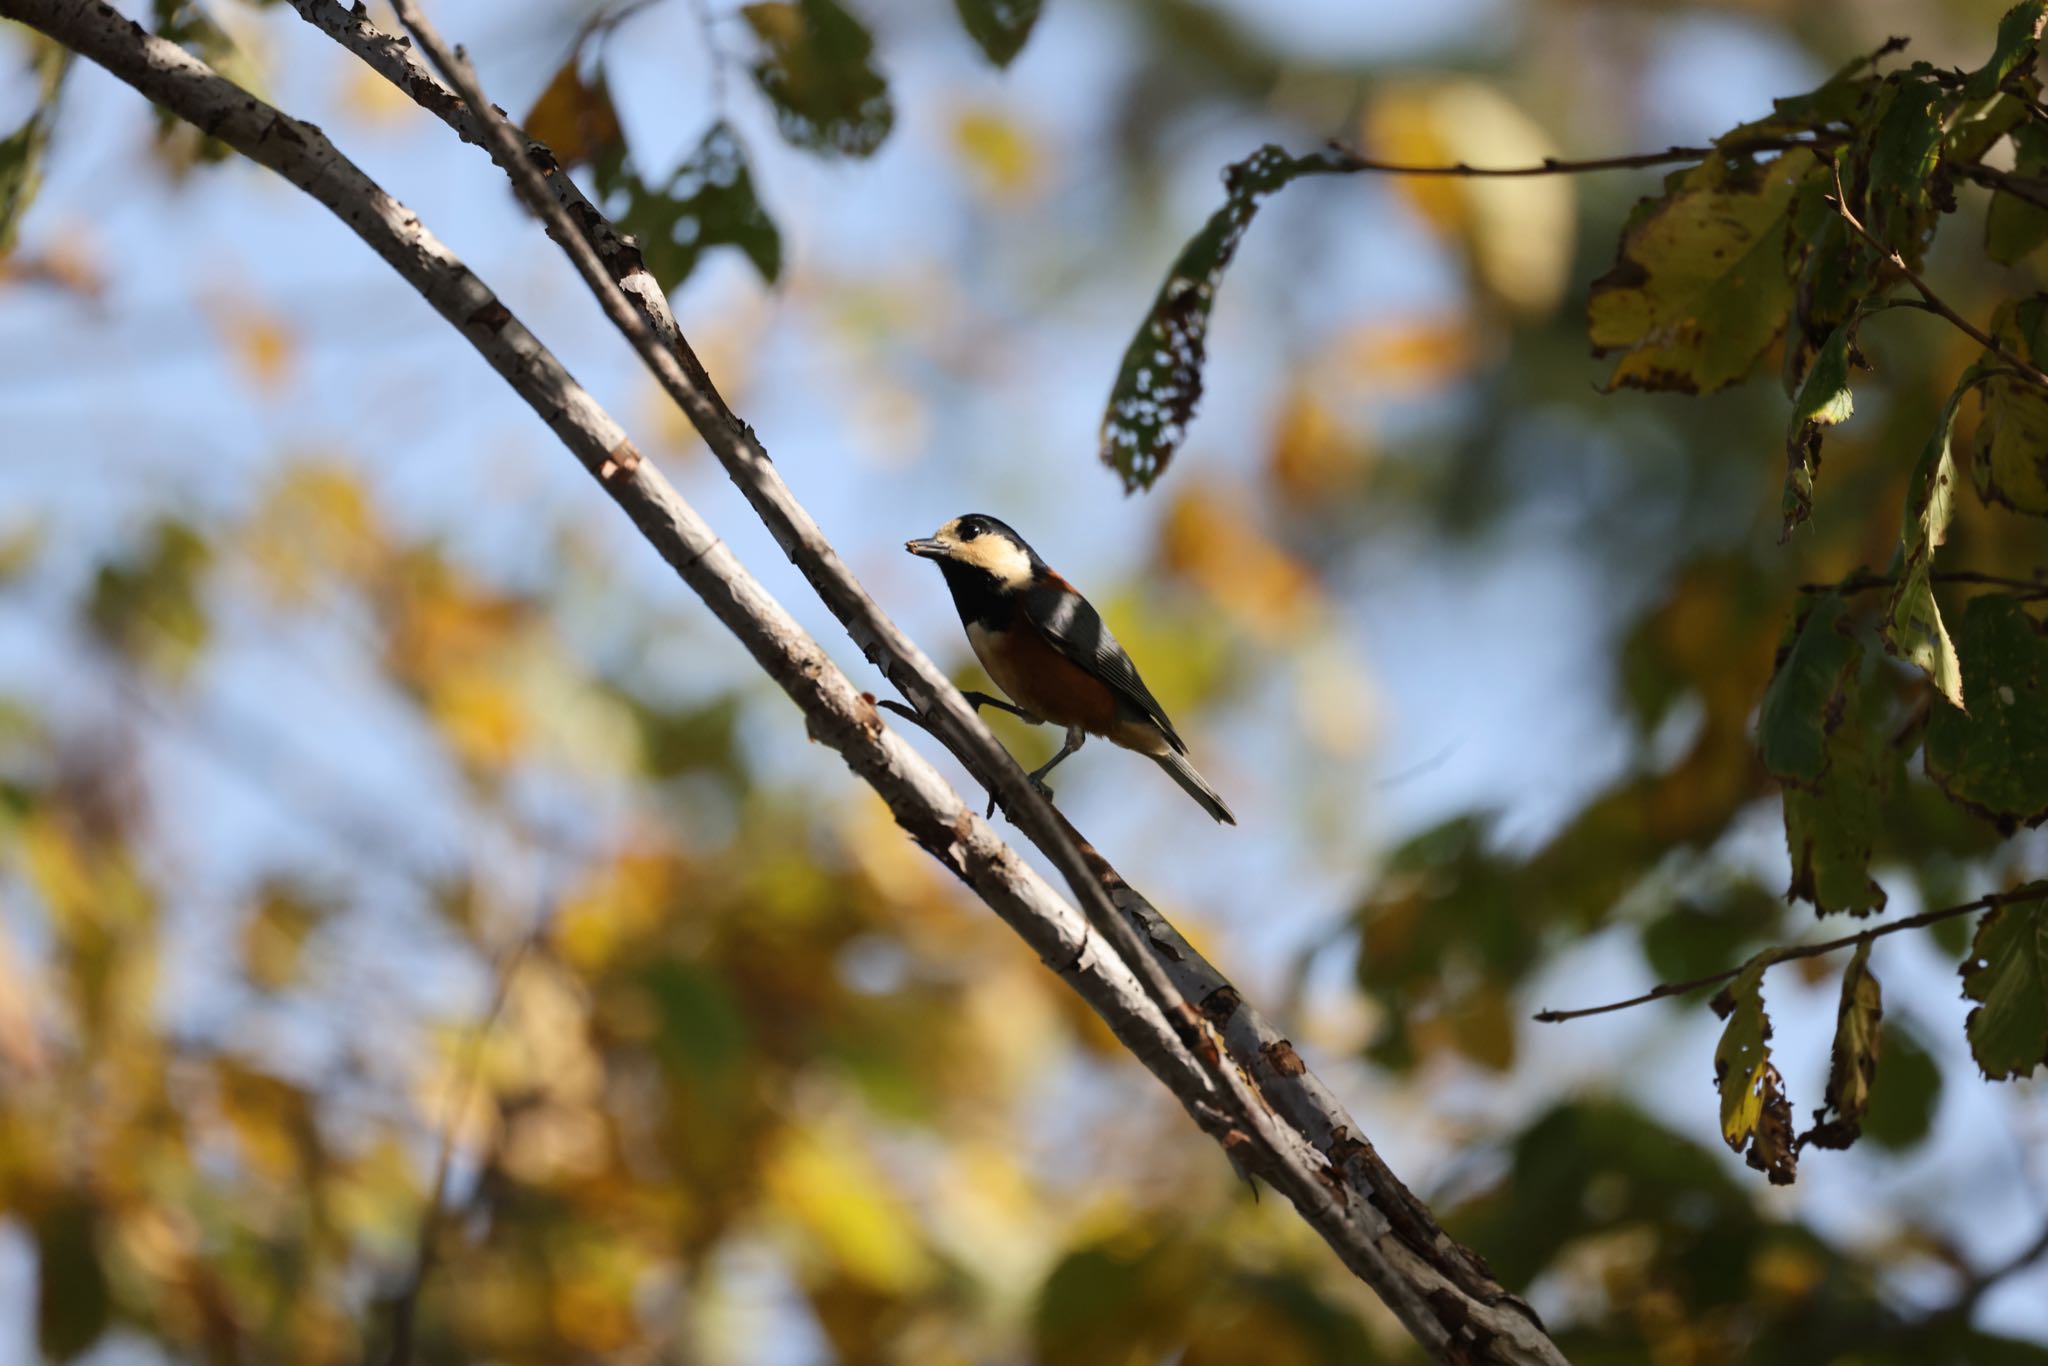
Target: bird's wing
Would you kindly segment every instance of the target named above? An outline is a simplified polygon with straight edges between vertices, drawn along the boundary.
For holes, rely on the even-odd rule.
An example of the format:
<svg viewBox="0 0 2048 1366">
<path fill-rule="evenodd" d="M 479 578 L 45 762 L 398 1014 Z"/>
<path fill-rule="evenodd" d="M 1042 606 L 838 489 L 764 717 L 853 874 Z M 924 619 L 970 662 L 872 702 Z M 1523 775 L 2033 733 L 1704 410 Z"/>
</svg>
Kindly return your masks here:
<svg viewBox="0 0 2048 1366">
<path fill-rule="evenodd" d="M 1162 707 L 1140 677 L 1134 663 L 1089 602 L 1065 580 L 1049 571 L 1041 571 L 1041 577 L 1022 595 L 1021 605 L 1023 615 L 1060 653 L 1103 682 L 1158 726 L 1176 752 L 1185 753 L 1186 748 Z"/>
</svg>

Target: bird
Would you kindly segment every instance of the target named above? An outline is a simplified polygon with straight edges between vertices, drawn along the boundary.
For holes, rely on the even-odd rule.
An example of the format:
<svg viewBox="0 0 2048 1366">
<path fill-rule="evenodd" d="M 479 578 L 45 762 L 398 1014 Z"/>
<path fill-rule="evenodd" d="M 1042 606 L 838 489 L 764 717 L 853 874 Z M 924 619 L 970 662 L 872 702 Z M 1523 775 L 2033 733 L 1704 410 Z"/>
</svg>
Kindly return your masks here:
<svg viewBox="0 0 2048 1366">
<path fill-rule="evenodd" d="M 1044 776 L 1096 734 L 1153 760 L 1219 823 L 1237 824 L 1231 809 L 1186 758 L 1186 746 L 1124 649 L 1086 598 L 1043 560 L 1017 532 L 996 517 L 971 512 L 948 521 L 931 536 L 905 542 L 908 553 L 934 561 L 943 573 L 976 658 L 1015 706 L 981 692 L 964 694 L 977 709 L 988 704 L 1033 724 L 1048 722 L 1067 729 L 1063 747 L 1029 777 L 1049 797 Z"/>
</svg>

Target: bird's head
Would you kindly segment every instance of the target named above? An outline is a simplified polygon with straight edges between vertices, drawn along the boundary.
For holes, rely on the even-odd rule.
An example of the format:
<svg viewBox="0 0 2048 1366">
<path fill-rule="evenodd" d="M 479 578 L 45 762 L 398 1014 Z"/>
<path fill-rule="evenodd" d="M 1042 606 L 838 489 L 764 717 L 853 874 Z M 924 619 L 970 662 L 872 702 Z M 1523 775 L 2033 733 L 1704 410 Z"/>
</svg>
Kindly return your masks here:
<svg viewBox="0 0 2048 1366">
<path fill-rule="evenodd" d="M 982 514 L 967 514 L 948 521 L 930 537 L 908 541 L 905 547 L 908 553 L 940 562 L 941 567 L 956 566 L 982 571 L 1004 587 L 1022 587 L 1031 581 L 1037 557 L 1026 542 L 1002 521 Z"/>
</svg>

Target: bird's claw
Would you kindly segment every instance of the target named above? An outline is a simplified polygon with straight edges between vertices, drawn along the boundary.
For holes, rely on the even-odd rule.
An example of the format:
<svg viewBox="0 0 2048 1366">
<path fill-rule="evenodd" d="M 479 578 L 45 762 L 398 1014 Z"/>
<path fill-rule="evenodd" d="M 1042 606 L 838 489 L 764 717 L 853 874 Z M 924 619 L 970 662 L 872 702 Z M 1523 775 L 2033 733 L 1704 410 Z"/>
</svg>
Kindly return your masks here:
<svg viewBox="0 0 2048 1366">
<path fill-rule="evenodd" d="M 1037 793 L 1049 803 L 1053 800 L 1054 792 L 1043 779 L 1035 774 L 1027 774 L 1027 779 Z M 995 792 L 991 789 L 985 816 L 985 820 L 992 820 L 996 811 L 998 799 Z"/>
</svg>

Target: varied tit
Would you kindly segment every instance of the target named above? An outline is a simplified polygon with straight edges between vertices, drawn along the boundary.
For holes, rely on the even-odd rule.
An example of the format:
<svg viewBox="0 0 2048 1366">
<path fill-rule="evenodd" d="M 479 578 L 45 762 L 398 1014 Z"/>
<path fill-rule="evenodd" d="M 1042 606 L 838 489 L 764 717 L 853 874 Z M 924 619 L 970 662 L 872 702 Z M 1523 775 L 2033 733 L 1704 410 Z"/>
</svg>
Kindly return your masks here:
<svg viewBox="0 0 2048 1366">
<path fill-rule="evenodd" d="M 936 561 L 950 589 L 975 654 L 990 677 L 1017 705 L 1012 707 L 982 693 L 966 694 L 976 706 L 993 705 L 1033 724 L 1045 721 L 1067 728 L 1064 747 L 1030 776 L 1043 789 L 1043 777 L 1094 734 L 1153 759 L 1218 822 L 1236 824 L 1229 807 L 1185 758 L 1186 747 L 1126 653 L 1088 601 L 1048 565 L 1011 528 L 995 518 L 971 513 L 947 522 L 932 537 L 906 542 L 909 553 Z"/>
</svg>

